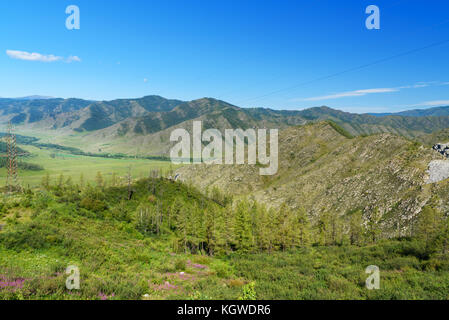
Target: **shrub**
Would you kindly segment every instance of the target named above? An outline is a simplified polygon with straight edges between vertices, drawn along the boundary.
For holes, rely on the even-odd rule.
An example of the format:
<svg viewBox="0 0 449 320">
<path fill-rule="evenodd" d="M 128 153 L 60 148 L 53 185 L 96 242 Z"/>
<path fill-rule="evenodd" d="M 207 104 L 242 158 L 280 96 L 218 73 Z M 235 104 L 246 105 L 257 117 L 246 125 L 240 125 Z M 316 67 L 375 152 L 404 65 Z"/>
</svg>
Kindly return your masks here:
<svg viewBox="0 0 449 320">
<path fill-rule="evenodd" d="M 241 287 L 245 284 L 243 280 L 239 279 L 231 279 L 230 281 L 229 279 L 228 285 L 231 287 Z"/>
<path fill-rule="evenodd" d="M 80 203 L 80 205 L 81 207 L 94 212 L 97 213 L 101 212 L 107 209 L 107 206 L 105 202 L 100 200 L 96 200 L 89 198 L 83 198 Z"/>
<path fill-rule="evenodd" d="M 222 278 L 227 278 L 231 277 L 233 273 L 231 267 L 225 264 L 216 264 L 213 269 L 217 272 L 216 273 L 217 277 Z"/>
<path fill-rule="evenodd" d="M 184 271 L 186 268 L 186 263 L 184 259 L 178 259 L 175 263 L 175 269 L 178 271 Z"/>
<path fill-rule="evenodd" d="M 242 287 L 242 296 L 238 298 L 240 299 L 238 300 L 256 300 L 255 282 L 250 282 L 250 283 Z"/>
</svg>

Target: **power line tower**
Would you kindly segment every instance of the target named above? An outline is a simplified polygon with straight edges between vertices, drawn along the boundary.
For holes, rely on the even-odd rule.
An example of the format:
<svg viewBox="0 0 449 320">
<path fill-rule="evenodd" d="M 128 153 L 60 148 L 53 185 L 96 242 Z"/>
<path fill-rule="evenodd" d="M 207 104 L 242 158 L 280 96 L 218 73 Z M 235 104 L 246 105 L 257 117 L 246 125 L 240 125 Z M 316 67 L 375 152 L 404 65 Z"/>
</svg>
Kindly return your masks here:
<svg viewBox="0 0 449 320">
<path fill-rule="evenodd" d="M 22 190 L 18 180 L 18 164 L 17 160 L 18 154 L 17 155 L 16 137 L 13 131 L 13 127 L 10 121 L 8 124 L 8 132 L 6 137 L 7 149 L 7 177 L 6 184 L 7 190 L 11 193 L 16 190 Z"/>
</svg>

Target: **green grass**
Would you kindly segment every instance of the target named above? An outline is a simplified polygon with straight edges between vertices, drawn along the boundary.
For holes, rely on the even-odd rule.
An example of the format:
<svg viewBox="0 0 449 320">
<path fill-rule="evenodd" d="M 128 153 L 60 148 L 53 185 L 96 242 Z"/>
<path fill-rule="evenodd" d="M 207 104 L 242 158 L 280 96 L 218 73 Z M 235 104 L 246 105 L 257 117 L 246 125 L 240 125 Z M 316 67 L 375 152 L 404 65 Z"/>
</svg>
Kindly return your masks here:
<svg viewBox="0 0 449 320">
<path fill-rule="evenodd" d="M 166 171 L 170 169 L 171 165 L 170 161 L 161 161 L 141 159 L 115 159 L 74 155 L 56 150 L 42 149 L 32 146 L 19 146 L 23 149 L 29 151 L 33 157 L 22 159 L 28 163 L 34 163 L 43 166 L 45 170 L 39 171 L 19 171 L 20 180 L 23 186 L 29 186 L 34 187 L 40 184 L 44 176 L 48 173 L 53 181 L 57 180 L 62 173 L 66 178 L 71 177 L 74 183 L 78 183 L 80 179 L 80 175 L 83 174 L 85 182 L 94 181 L 97 172 L 101 172 L 106 181 L 111 178 L 113 173 L 120 177 L 124 177 L 128 172 L 129 165 L 131 167 L 131 171 L 133 178 L 140 178 L 148 176 L 151 170 L 159 169 Z M 0 168 L 0 185 L 6 184 L 6 168 Z M 51 154 L 56 154 L 56 157 L 52 158 Z"/>
<path fill-rule="evenodd" d="M 238 299 L 245 284 L 255 282 L 256 298 L 262 299 L 449 299 L 449 270 L 424 270 L 422 261 L 401 251 L 408 244 L 394 241 L 370 247 L 317 247 L 298 249 L 287 252 L 234 255 L 220 258 L 186 254 L 176 254 L 171 251 L 169 238 L 145 238 L 136 232 L 112 222 L 101 222 L 79 217 L 75 218 L 66 215 L 58 218 L 58 230 L 52 230 L 42 240 L 41 246 L 33 248 L 19 242 L 6 244 L 11 248 L 0 247 L 0 274 L 10 279 L 25 278 L 24 287 L 16 290 L 0 289 L 0 299 L 100 299 L 102 293 L 110 299 Z M 81 290 L 71 292 L 65 288 L 65 268 L 69 265 L 79 266 L 81 281 Z M 365 268 L 372 263 L 380 267 L 381 287 L 378 291 L 365 289 Z M 55 227 L 54 217 L 42 215 L 36 222 Z M 206 266 L 203 271 L 193 267 L 196 262 Z M 69 240 L 62 240 L 63 235 L 69 235 Z"/>
<path fill-rule="evenodd" d="M 413 242 L 405 241 L 386 241 L 376 245 L 361 247 L 350 246 L 336 247 L 312 247 L 285 252 L 267 253 L 232 257 L 231 260 L 237 275 L 256 282 L 256 289 L 259 299 L 366 299 L 387 300 L 410 299 L 449 299 L 449 269 L 437 271 L 429 267 L 429 262 L 421 260 L 408 250 L 414 247 Z M 370 265 L 377 265 L 380 269 L 380 290 L 368 290 L 365 286 L 365 281 L 369 275 L 365 273 L 365 269 Z"/>
</svg>

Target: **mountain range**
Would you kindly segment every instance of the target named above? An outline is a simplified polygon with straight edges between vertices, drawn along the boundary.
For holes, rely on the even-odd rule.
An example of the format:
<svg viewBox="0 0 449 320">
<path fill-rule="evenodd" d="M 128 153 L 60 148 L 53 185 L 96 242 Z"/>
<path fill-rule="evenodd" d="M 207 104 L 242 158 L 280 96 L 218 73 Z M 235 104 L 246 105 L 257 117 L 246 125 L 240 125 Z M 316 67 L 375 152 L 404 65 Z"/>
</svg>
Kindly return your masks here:
<svg viewBox="0 0 449 320">
<path fill-rule="evenodd" d="M 405 111 L 393 114 L 359 114 L 340 111 L 323 106 L 296 111 L 287 111 L 262 108 L 242 108 L 223 101 L 211 98 L 204 98 L 191 101 L 168 99 L 158 96 L 148 96 L 136 99 L 120 99 L 109 101 L 95 101 L 79 99 L 44 98 L 17 99 L 0 99 L 0 124 L 10 121 L 14 124 L 19 132 L 31 132 L 40 133 L 47 137 L 47 142 L 57 143 L 63 145 L 77 147 L 89 152 L 104 152 L 149 155 L 167 155 L 170 147 L 169 139 L 170 133 L 174 128 L 191 128 L 191 121 L 202 120 L 204 129 L 211 128 L 223 129 L 228 128 L 275 128 L 284 129 L 291 126 L 326 120 L 332 120 L 352 135 L 359 136 L 381 133 L 389 133 L 426 142 L 439 131 L 449 128 L 449 106 L 420 110 Z"/>
</svg>

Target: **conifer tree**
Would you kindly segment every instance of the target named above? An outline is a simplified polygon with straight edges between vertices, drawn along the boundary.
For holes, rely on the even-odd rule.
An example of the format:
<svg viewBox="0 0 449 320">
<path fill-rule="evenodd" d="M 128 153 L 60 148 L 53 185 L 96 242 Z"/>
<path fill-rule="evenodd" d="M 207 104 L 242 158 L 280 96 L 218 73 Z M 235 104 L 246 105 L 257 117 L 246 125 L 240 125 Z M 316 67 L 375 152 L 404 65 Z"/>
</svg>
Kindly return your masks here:
<svg viewBox="0 0 449 320">
<path fill-rule="evenodd" d="M 210 210 L 209 208 L 205 208 L 204 211 L 204 225 L 205 241 L 207 244 L 208 248 L 208 253 L 209 255 L 213 255 L 216 249 L 217 245 L 217 241 L 216 237 L 217 237 L 215 216 L 215 210 Z"/>
<path fill-rule="evenodd" d="M 204 250 L 204 243 L 206 240 L 206 232 L 204 220 L 204 209 L 196 204 L 192 207 L 191 212 L 190 219 L 190 234 L 192 239 L 192 243 L 198 248 L 196 249 L 200 251 Z"/>
<path fill-rule="evenodd" d="M 301 246 L 305 246 L 309 244 L 310 242 L 310 226 L 309 219 L 306 212 L 303 208 L 299 208 L 296 213 L 296 218 L 295 216 L 296 224 L 295 222 L 296 235 L 296 239 L 295 244 Z"/>
<path fill-rule="evenodd" d="M 69 188 L 71 189 L 73 185 L 72 178 L 70 175 L 69 178 L 68 176 L 65 182 L 65 185 Z"/>
<path fill-rule="evenodd" d="M 366 226 L 366 234 L 368 239 L 371 243 L 375 243 L 379 238 L 381 233 L 381 229 L 380 224 L 381 216 L 378 208 L 377 207 L 369 214 L 368 219 Z"/>
<path fill-rule="evenodd" d="M 244 200 L 239 202 L 236 206 L 235 211 L 235 221 L 234 219 L 235 229 L 234 229 L 236 248 L 239 250 L 244 251 L 248 251 L 251 249 L 253 241 L 251 226 L 251 222 L 247 200 Z"/>
<path fill-rule="evenodd" d="M 263 228 L 264 242 L 266 242 L 268 251 L 271 251 L 276 249 L 276 235 L 273 229 L 273 219 L 276 215 L 276 213 L 275 209 L 271 208 L 268 211 L 266 210 L 263 211 Z"/>
<path fill-rule="evenodd" d="M 321 211 L 319 215 L 316 228 L 317 230 L 317 240 L 316 242 L 321 245 L 328 245 L 330 242 L 330 220 L 329 213 L 326 211 Z"/>
<path fill-rule="evenodd" d="M 228 208 L 218 208 L 213 210 L 214 239 L 213 244 L 211 244 L 213 252 L 217 254 L 224 254 L 228 252 L 229 248 L 227 240 L 226 229 L 226 224 L 225 219 L 228 218 L 226 214 Z"/>
<path fill-rule="evenodd" d="M 427 246 L 439 236 L 443 230 L 443 223 L 444 221 L 443 216 L 440 211 L 430 206 L 424 206 L 420 214 L 419 215 L 417 224 L 416 229 L 416 236 L 425 242 Z"/>
<path fill-rule="evenodd" d="M 44 189 L 49 190 L 50 186 L 50 177 L 48 171 L 45 176 L 42 179 L 41 184 Z"/>
<path fill-rule="evenodd" d="M 169 229 L 171 230 L 175 230 L 177 226 L 177 221 L 179 217 L 181 209 L 184 204 L 181 198 L 177 196 L 170 206 L 167 218 L 167 224 Z"/>
<path fill-rule="evenodd" d="M 116 172 L 113 172 L 112 174 L 111 181 L 111 185 L 112 187 L 116 187 L 117 185 L 117 176 Z"/>
<path fill-rule="evenodd" d="M 84 187 L 84 176 L 82 172 L 80 175 L 80 189 L 83 189 Z"/>
<path fill-rule="evenodd" d="M 180 208 L 180 209 L 178 214 L 176 218 L 176 228 L 179 240 L 185 253 L 187 253 L 188 246 L 187 248 L 187 246 L 189 238 L 189 212 L 190 208 L 186 205 L 185 205 Z"/>
<path fill-rule="evenodd" d="M 343 239 L 343 225 L 341 219 L 337 214 L 333 214 L 330 218 L 330 239 L 331 237 L 330 243 L 333 245 L 341 244 L 341 243 Z"/>
<path fill-rule="evenodd" d="M 61 173 L 58 178 L 58 186 L 57 184 L 58 189 L 61 189 L 59 190 L 63 189 L 64 185 L 64 177 L 62 173 Z"/>
<path fill-rule="evenodd" d="M 283 250 L 290 248 L 295 242 L 295 234 L 294 230 L 295 224 L 293 214 L 290 208 L 284 203 L 278 211 L 276 217 L 275 225 L 276 227 L 276 242 L 277 246 Z"/>
<path fill-rule="evenodd" d="M 358 245 L 362 244 L 363 234 L 363 224 L 362 211 L 358 210 L 350 214 L 349 221 L 349 238 L 350 244 L 354 245 Z"/>
<path fill-rule="evenodd" d="M 96 179 L 95 179 L 97 187 L 99 188 L 103 188 L 104 186 L 104 180 L 102 175 L 100 171 L 98 171 L 96 175 Z"/>
</svg>

